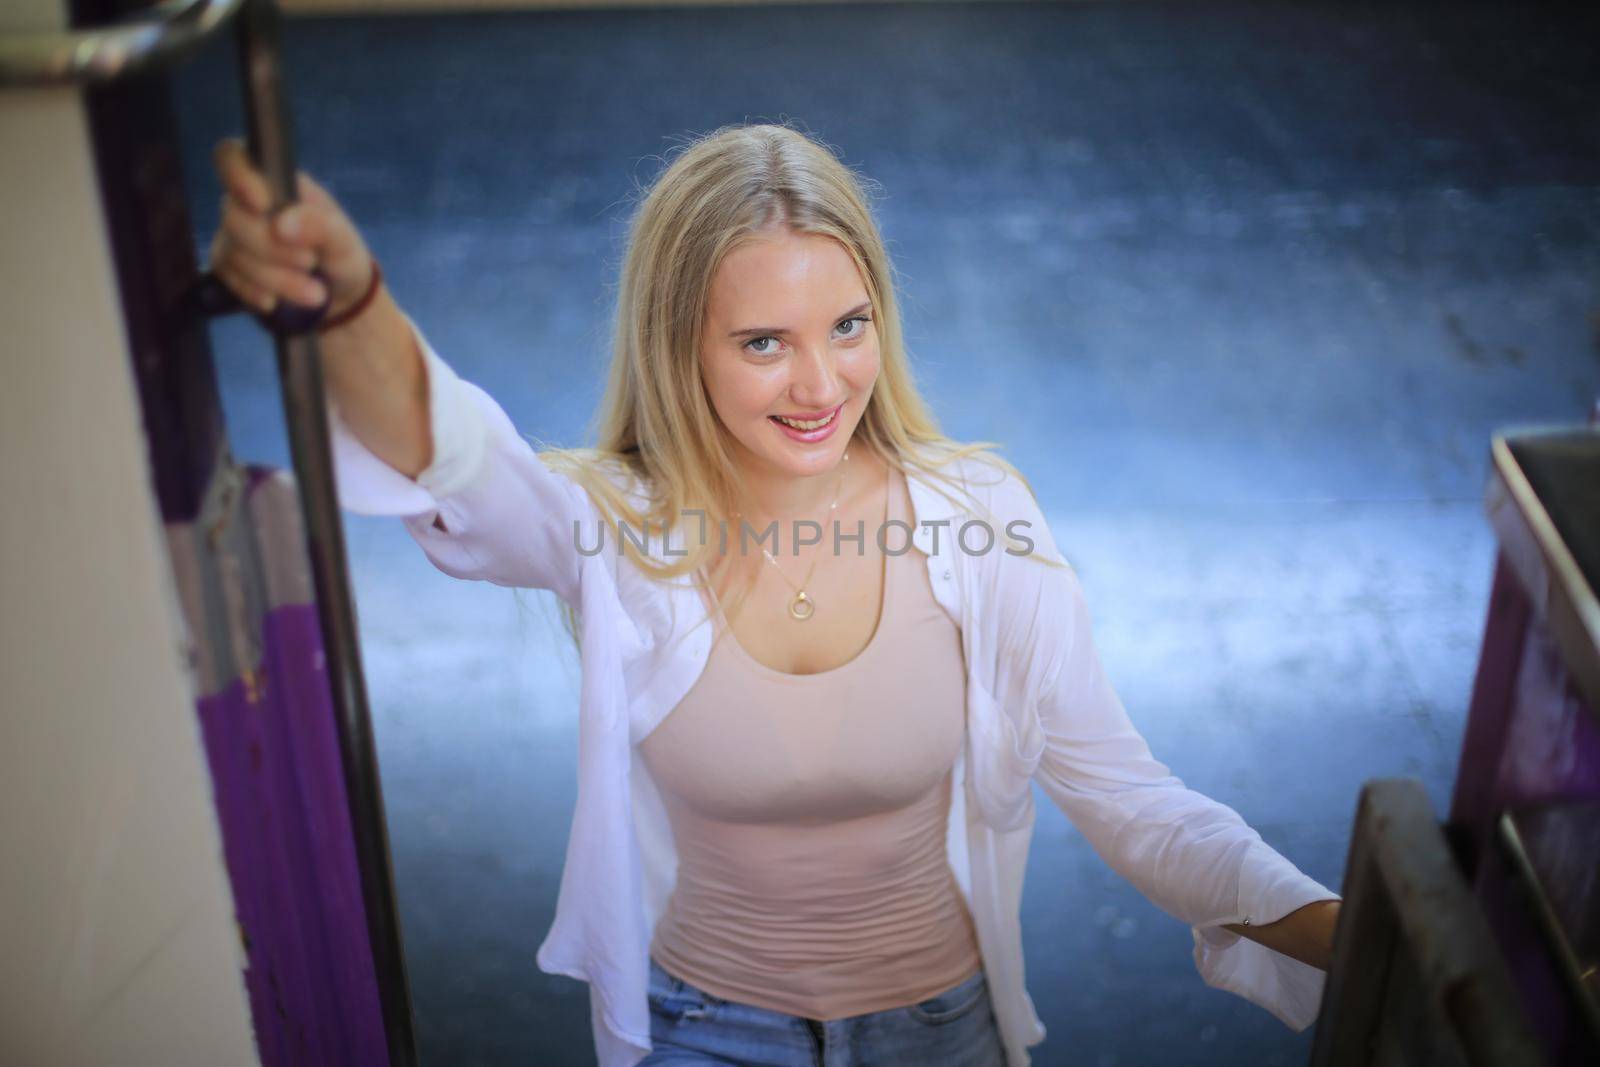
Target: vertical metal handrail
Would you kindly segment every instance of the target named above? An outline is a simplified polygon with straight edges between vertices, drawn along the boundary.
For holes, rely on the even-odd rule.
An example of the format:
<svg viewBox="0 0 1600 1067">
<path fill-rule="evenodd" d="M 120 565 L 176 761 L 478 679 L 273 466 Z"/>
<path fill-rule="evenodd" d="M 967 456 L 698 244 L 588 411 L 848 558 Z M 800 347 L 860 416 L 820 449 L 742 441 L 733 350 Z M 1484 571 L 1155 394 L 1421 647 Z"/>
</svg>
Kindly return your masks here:
<svg viewBox="0 0 1600 1067">
<path fill-rule="evenodd" d="M 273 333 L 292 461 L 299 488 L 332 699 L 338 721 L 340 746 L 369 932 L 391 1065 L 413 1067 L 417 1061 L 408 975 L 404 956 L 377 754 L 360 659 L 342 527 L 331 460 L 330 435 L 320 355 L 314 333 L 275 329 Z M 291 121 L 282 85 L 279 57 L 279 12 L 273 0 L 244 0 L 238 27 L 239 65 L 243 82 L 249 155 L 267 179 L 274 214 L 296 201 L 296 168 Z"/>
</svg>

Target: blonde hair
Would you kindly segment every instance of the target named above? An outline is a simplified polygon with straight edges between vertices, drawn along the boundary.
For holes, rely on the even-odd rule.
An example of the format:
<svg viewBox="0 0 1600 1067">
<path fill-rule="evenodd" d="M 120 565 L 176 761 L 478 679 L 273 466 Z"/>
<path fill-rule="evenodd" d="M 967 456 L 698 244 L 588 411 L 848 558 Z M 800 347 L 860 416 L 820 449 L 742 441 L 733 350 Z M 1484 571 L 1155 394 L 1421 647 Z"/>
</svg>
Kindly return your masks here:
<svg viewBox="0 0 1600 1067">
<path fill-rule="evenodd" d="M 786 124 L 731 124 L 689 141 L 653 182 L 632 216 L 616 297 L 613 346 L 607 387 L 592 424 L 593 447 L 544 449 L 540 458 L 587 489 L 611 533 L 623 522 L 635 531 L 677 529 L 671 517 L 702 508 L 710 530 L 733 522 L 744 488 L 725 427 L 715 415 L 701 379 L 701 338 L 713 277 L 728 252 L 772 225 L 837 240 L 852 256 L 873 304 L 880 354 L 880 373 L 851 443 L 866 445 L 902 474 L 915 467 L 959 491 L 961 482 L 943 469 L 963 457 L 977 455 L 1032 489 L 1013 465 L 993 451 L 995 442 L 958 443 L 943 435 L 916 386 L 904 345 L 895 292 L 895 274 L 865 195 L 869 181 L 859 177 L 825 145 Z M 688 554 L 657 561 L 620 536 L 617 545 L 649 576 L 666 581 L 696 570 L 717 552 L 715 538 L 673 538 Z M 628 493 L 641 491 L 647 506 L 636 508 Z M 567 609 L 567 626 L 577 638 L 575 620 Z"/>
</svg>

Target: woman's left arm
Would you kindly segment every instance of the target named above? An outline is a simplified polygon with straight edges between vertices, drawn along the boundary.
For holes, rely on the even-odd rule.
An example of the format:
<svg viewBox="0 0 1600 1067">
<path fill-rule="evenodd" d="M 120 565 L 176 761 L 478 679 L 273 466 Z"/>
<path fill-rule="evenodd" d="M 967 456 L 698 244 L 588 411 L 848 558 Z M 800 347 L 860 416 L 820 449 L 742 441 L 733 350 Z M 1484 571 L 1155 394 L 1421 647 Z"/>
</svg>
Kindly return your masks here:
<svg viewBox="0 0 1600 1067">
<path fill-rule="evenodd" d="M 1244 938 L 1311 966 L 1325 966 L 1333 930 L 1326 909 L 1305 910 L 1311 904 L 1336 901 L 1338 896 L 1307 875 L 1269 845 L 1232 807 L 1190 788 L 1154 755 L 1126 712 L 1105 671 L 1094 642 L 1089 608 L 1075 572 L 1069 569 L 1033 578 L 1040 588 L 1027 612 L 1034 637 L 1030 647 L 1015 645 L 1013 669 L 1032 676 L 1042 746 L 1033 777 L 1107 863 L 1159 907 L 1192 926 L 1220 950 Z M 1040 572 L 1042 564 L 1015 560 Z"/>
<path fill-rule="evenodd" d="M 1294 1029 L 1304 1029 L 1316 1016 L 1339 896 L 1303 872 L 1264 841 L 1233 808 L 1188 787 L 1158 760 L 1129 718 L 1104 669 L 1094 641 L 1089 609 L 1075 570 L 1014 557 L 989 570 L 988 609 L 995 611 L 1002 657 L 996 695 L 1006 709 L 1033 713 L 1018 726 L 1022 751 L 1039 753 L 1032 778 L 1083 834 L 1100 857 L 1160 909 L 1192 926 L 1196 964 L 1206 983 L 1241 995 L 1267 1008 Z M 1030 493 L 1020 486 L 997 491 L 1001 520 L 1028 517 L 1036 550 L 1065 563 Z"/>
</svg>

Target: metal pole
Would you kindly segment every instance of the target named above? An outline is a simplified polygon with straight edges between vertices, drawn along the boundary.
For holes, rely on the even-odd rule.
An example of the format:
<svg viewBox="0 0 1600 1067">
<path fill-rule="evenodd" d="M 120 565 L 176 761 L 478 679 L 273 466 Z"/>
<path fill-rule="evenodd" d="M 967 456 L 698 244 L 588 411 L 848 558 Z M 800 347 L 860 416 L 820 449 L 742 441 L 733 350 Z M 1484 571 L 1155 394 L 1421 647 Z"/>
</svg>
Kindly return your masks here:
<svg viewBox="0 0 1600 1067">
<path fill-rule="evenodd" d="M 417 1062 L 410 993 L 397 906 L 379 769 L 360 658 L 341 521 L 333 476 L 320 354 L 308 320 L 273 332 L 293 467 L 299 487 L 330 688 L 338 723 L 341 754 L 369 933 L 391 1065 L 413 1067 Z M 269 183 L 274 213 L 295 202 L 296 166 L 290 117 L 281 83 L 279 56 L 279 13 L 272 0 L 245 0 L 237 30 L 250 155 Z"/>
</svg>

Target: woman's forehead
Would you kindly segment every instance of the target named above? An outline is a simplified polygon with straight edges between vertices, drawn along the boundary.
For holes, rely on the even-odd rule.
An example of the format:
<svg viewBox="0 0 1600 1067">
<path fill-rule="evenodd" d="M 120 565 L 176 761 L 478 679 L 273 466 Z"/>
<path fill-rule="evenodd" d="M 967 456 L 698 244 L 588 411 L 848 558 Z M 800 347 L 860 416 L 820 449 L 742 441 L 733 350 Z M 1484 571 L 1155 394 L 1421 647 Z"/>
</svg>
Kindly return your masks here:
<svg viewBox="0 0 1600 1067">
<path fill-rule="evenodd" d="M 755 316 L 760 322 L 730 324 L 730 328 L 799 325 L 786 320 L 829 315 L 859 303 L 866 293 L 854 261 L 844 246 L 830 236 L 787 234 L 756 237 L 728 253 L 719 266 L 710 291 L 710 311 L 713 317 Z"/>
</svg>

